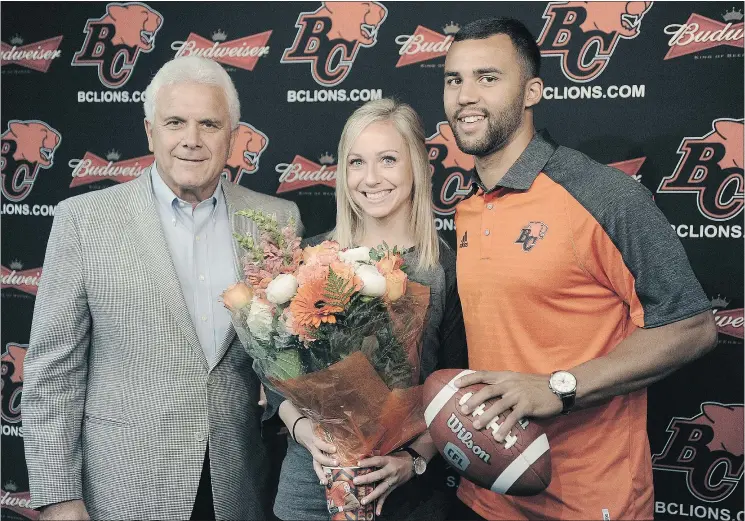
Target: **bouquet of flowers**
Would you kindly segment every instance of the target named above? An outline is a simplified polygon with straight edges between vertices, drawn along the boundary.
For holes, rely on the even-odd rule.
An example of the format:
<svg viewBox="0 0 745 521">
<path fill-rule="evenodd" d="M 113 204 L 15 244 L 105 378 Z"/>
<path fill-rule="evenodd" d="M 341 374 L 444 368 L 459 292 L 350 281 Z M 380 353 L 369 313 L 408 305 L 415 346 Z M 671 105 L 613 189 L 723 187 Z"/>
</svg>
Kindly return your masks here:
<svg viewBox="0 0 745 521">
<path fill-rule="evenodd" d="M 301 249 L 292 221 L 282 229 L 274 217 L 247 209 L 236 214 L 254 220 L 261 233 L 259 242 L 248 236 L 235 236 L 246 253 L 243 263 L 245 280 L 230 287 L 223 294 L 224 305 L 231 311 L 233 326 L 254 361 L 254 368 L 264 384 L 289 399 L 307 416 L 316 423 L 316 433 L 337 447 L 336 457 L 344 467 L 353 466 L 364 457 L 388 454 L 425 431 L 419 371 L 422 338 L 430 295 L 429 288 L 408 280 L 401 252 L 384 244 L 376 248 L 343 249 L 334 240 Z"/>
</svg>

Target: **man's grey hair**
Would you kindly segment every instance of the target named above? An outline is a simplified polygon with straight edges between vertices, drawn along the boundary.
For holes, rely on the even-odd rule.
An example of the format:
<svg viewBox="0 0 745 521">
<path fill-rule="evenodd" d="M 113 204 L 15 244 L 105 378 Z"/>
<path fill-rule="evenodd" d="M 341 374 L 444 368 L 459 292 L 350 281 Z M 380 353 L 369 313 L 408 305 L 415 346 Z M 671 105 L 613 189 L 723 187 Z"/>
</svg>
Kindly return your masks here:
<svg viewBox="0 0 745 521">
<path fill-rule="evenodd" d="M 196 56 L 176 57 L 165 64 L 155 75 L 145 91 L 144 109 L 146 121 L 154 123 L 156 97 L 162 86 L 186 83 L 194 83 L 206 85 L 214 85 L 222 88 L 227 99 L 229 115 L 232 129 L 237 128 L 240 118 L 240 104 L 237 92 L 232 80 L 223 67 L 213 60 Z"/>
</svg>

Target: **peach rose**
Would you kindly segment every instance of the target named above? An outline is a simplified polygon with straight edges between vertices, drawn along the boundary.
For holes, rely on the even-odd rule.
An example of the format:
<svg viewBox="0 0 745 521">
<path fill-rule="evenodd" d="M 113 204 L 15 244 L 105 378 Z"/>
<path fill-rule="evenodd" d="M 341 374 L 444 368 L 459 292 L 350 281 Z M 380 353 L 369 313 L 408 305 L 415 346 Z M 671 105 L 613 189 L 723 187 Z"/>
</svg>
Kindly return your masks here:
<svg viewBox="0 0 745 521">
<path fill-rule="evenodd" d="M 376 266 L 383 275 L 387 275 L 395 270 L 398 270 L 403 264 L 403 259 L 399 256 L 388 253 L 376 263 Z"/>
<path fill-rule="evenodd" d="M 221 295 L 225 307 L 231 311 L 237 311 L 250 305 L 253 295 L 253 290 L 243 282 L 238 282 L 227 288 Z"/>
<path fill-rule="evenodd" d="M 385 298 L 392 302 L 397 300 L 406 293 L 408 275 L 399 269 L 397 269 L 385 275 L 386 281 L 386 293 Z"/>
<path fill-rule="evenodd" d="M 311 247 L 306 247 L 303 251 L 303 258 L 304 262 L 309 263 L 314 261 L 318 261 L 323 265 L 328 265 L 333 261 L 337 259 L 340 248 L 339 244 L 334 241 L 325 241 L 318 245 Z"/>
</svg>

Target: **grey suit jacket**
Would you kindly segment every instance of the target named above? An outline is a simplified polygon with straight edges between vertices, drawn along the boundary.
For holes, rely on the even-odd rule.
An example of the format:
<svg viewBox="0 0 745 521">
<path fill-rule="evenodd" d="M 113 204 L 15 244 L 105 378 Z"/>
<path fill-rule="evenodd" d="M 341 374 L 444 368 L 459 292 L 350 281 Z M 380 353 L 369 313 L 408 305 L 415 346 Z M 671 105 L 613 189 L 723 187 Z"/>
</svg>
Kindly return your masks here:
<svg viewBox="0 0 745 521">
<path fill-rule="evenodd" d="M 46 252 L 26 360 L 22 403 L 25 449 L 33 508 L 82 497 L 93 519 L 187 519 L 191 513 L 209 441 L 215 510 L 218 519 L 263 519 L 268 459 L 260 434 L 259 382 L 251 368 L 252 362 L 231 327 L 218 351 L 216 365 L 210 369 L 201 347 L 177 278 L 155 205 L 149 172 L 130 182 L 65 200 L 58 205 Z M 276 214 L 281 223 L 292 217 L 302 229 L 296 204 L 254 192 L 222 180 L 234 230 L 258 236 L 254 222 L 233 213 L 246 207 Z M 235 244 L 236 270 L 239 274 L 238 248 Z"/>
</svg>

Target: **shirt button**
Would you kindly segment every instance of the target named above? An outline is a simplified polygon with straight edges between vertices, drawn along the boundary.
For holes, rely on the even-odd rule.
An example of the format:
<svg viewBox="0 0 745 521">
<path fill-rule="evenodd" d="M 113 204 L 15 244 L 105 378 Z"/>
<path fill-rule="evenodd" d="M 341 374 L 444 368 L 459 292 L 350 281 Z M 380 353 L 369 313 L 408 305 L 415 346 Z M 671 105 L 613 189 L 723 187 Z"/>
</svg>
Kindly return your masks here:
<svg viewBox="0 0 745 521">
<path fill-rule="evenodd" d="M 494 204 L 490 203 L 488 204 L 487 205 L 487 209 L 489 210 L 493 209 L 493 205 Z"/>
<path fill-rule="evenodd" d="M 209 385 L 213 385 L 215 383 L 216 379 L 213 375 L 210 375 L 208 378 L 207 382 Z"/>
<path fill-rule="evenodd" d="M 203 275 L 199 275 L 199 280 L 203 281 L 205 280 L 205 276 Z"/>
<path fill-rule="evenodd" d="M 490 234 L 490 230 L 488 229 L 486 229 L 484 233 L 485 236 L 489 236 Z"/>
<path fill-rule="evenodd" d="M 203 433 L 202 432 L 198 432 L 196 435 L 196 439 L 201 442 L 204 441 L 205 437 Z"/>
<path fill-rule="evenodd" d="M 207 321 L 207 317 L 206 315 L 202 315 L 201 318 L 202 321 Z"/>
<path fill-rule="evenodd" d="M 200 237 L 198 236 L 196 236 L 195 240 L 198 241 L 200 240 Z"/>
</svg>

